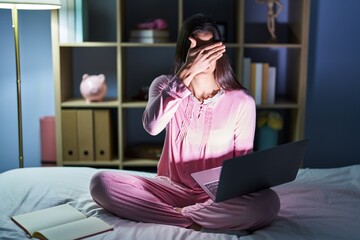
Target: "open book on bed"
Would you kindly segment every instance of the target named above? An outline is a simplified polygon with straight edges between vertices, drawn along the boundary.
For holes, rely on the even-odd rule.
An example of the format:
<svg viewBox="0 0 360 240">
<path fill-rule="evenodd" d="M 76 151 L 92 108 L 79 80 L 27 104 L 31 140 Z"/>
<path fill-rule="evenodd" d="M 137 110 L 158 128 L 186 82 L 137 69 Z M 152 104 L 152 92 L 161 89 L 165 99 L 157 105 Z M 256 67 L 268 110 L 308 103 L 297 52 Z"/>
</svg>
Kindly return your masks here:
<svg viewBox="0 0 360 240">
<path fill-rule="evenodd" d="M 19 226 L 31 237 L 41 239 L 79 239 L 87 237 L 111 230 L 114 228 L 101 219 L 94 217 L 87 218 L 84 214 L 68 204 L 63 204 L 61 205 L 15 216 L 14 215 L 11 219 Z"/>
</svg>

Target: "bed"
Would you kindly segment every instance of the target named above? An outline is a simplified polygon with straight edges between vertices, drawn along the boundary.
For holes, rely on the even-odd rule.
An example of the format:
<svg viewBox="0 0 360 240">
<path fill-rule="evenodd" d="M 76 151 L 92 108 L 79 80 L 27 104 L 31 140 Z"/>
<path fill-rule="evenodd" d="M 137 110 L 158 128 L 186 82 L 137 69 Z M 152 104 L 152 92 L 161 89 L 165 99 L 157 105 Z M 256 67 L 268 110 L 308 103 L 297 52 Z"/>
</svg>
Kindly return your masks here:
<svg viewBox="0 0 360 240">
<path fill-rule="evenodd" d="M 25 232 L 10 220 L 11 216 L 57 205 L 64 203 L 68 203 L 88 216 L 97 216 L 113 226 L 115 230 L 94 236 L 88 239 L 119 239 L 123 240 L 142 239 L 150 240 L 175 239 L 197 240 L 202 239 L 213 240 L 259 240 L 267 239 L 272 240 L 313 239 L 317 240 L 326 239 L 360 239 L 360 165 L 355 165 L 340 168 L 322 169 L 300 169 L 295 181 L 275 187 L 274 190 L 279 194 L 281 201 L 281 209 L 277 219 L 272 225 L 244 236 L 224 233 L 212 233 L 200 232 L 173 226 L 134 222 L 129 220 L 116 217 L 107 212 L 95 203 L 90 196 L 88 188 L 90 179 L 99 169 L 83 167 L 56 167 L 28 168 L 11 170 L 0 174 L 0 239 L 27 239 Z M 133 174 L 145 176 L 155 176 L 151 173 L 132 171 Z M 126 171 L 124 170 L 111 170 L 115 171 Z"/>
</svg>

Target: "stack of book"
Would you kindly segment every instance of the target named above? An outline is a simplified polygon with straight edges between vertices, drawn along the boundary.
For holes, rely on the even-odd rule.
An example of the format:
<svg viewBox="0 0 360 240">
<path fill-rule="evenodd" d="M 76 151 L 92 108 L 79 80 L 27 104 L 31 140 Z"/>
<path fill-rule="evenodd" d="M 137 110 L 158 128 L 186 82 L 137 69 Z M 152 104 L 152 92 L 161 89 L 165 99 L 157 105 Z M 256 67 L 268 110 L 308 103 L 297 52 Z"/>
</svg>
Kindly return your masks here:
<svg viewBox="0 0 360 240">
<path fill-rule="evenodd" d="M 248 89 L 254 98 L 257 105 L 262 105 L 273 104 L 275 103 L 276 83 L 276 67 L 270 66 L 269 63 L 251 62 L 251 58 L 243 58 L 243 76 L 242 83 L 244 87 Z"/>
<path fill-rule="evenodd" d="M 60 43 L 64 43 L 81 42 L 88 40 L 88 19 L 87 0 L 61 0 L 62 5 L 59 11 L 59 39 Z"/>
<path fill-rule="evenodd" d="M 131 30 L 130 36 L 130 40 L 131 42 L 148 43 L 160 43 L 169 42 L 169 31 L 167 30 L 147 29 L 134 29 L 136 30 Z"/>
</svg>

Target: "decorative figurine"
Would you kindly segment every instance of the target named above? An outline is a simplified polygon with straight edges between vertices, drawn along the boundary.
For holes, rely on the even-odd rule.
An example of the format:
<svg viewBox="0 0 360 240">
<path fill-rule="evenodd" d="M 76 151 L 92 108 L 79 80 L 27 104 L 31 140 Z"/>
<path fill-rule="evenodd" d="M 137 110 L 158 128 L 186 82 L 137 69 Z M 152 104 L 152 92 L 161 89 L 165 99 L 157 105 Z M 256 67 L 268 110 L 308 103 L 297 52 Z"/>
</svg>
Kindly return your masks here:
<svg viewBox="0 0 360 240">
<path fill-rule="evenodd" d="M 271 36 L 271 38 L 270 42 L 275 42 L 277 41 L 277 37 L 275 33 L 275 20 L 281 12 L 283 8 L 283 7 L 279 0 L 255 0 L 259 3 L 267 3 L 268 7 L 268 11 L 267 24 L 268 30 Z"/>
</svg>

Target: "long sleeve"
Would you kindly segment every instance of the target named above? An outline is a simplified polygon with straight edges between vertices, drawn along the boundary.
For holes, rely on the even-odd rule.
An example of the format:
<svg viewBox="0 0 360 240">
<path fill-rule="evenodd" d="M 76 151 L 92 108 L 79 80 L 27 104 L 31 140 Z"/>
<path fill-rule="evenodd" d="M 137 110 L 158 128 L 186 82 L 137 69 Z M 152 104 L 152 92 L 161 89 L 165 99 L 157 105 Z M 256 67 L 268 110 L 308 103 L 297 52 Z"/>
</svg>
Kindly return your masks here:
<svg viewBox="0 0 360 240">
<path fill-rule="evenodd" d="M 191 94 L 187 87 L 183 84 L 179 78 L 167 75 L 163 75 L 156 78 L 152 83 L 149 89 L 149 99 L 145 110 L 143 114 L 143 127 L 148 133 L 152 135 L 156 135 L 160 133 L 167 125 L 173 116 L 182 100 Z"/>
<path fill-rule="evenodd" d="M 236 123 L 234 135 L 235 139 L 234 150 L 234 157 L 244 155 L 252 152 L 253 148 L 254 137 L 256 120 L 256 107 L 254 99 L 248 95 L 244 95 L 241 108 Z"/>
</svg>

